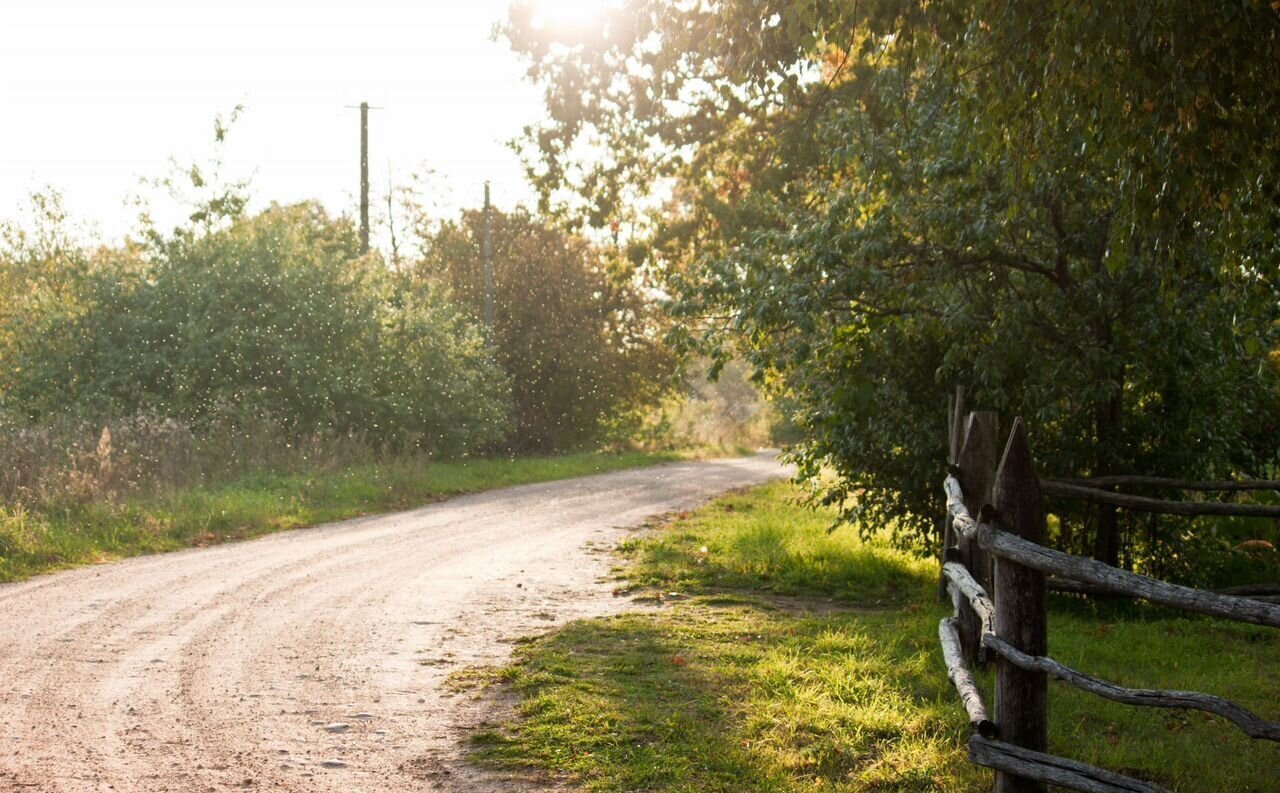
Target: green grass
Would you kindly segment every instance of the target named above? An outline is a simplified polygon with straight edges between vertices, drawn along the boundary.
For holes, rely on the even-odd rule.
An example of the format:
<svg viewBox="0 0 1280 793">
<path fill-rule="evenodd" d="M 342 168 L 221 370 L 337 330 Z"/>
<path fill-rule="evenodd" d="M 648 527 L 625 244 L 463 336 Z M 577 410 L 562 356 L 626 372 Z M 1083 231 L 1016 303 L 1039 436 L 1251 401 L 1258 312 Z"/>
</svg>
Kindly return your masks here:
<svg viewBox="0 0 1280 793">
<path fill-rule="evenodd" d="M 517 695 L 517 712 L 508 724 L 474 735 L 475 756 L 484 763 L 540 771 L 594 791 L 990 791 L 990 774 L 965 761 L 966 719 L 946 676 L 937 641 L 937 623 L 949 610 L 937 602 L 935 564 L 895 551 L 882 541 L 861 542 L 849 531 L 827 534 L 832 516 L 794 506 L 789 486 L 776 484 L 729 496 L 624 546 L 630 580 L 662 595 L 667 604 L 655 611 L 580 622 L 520 645 L 511 666 L 458 676 L 457 686 L 503 685 Z M 1280 673 L 1280 632 L 1171 615 L 1161 610 L 1056 601 L 1051 619 L 1051 651 L 1064 662 L 1128 685 L 1203 690 L 1227 696 L 1265 716 L 1280 719 L 1273 692 Z M 1229 724 L 1204 714 L 1117 706 L 1055 683 L 1051 687 L 1051 750 L 1184 791 L 1274 791 L 1280 746 L 1244 738 Z M 990 704 L 991 675 L 983 674 Z"/>
<path fill-rule="evenodd" d="M 681 459 L 679 454 L 585 453 L 553 457 L 434 462 L 410 458 L 353 466 L 344 470 L 291 474 L 262 473 L 211 486 L 199 486 L 122 500 L 55 503 L 32 507 L 0 504 L 0 581 L 13 581 L 60 568 L 253 537 L 277 531 L 363 515 L 413 507 L 462 493 L 643 466 Z"/>
<path fill-rule="evenodd" d="M 935 589 L 933 565 L 889 547 L 887 542 L 863 543 L 852 540 L 847 529 L 830 533 L 834 513 L 817 512 L 798 506 L 798 494 L 787 484 L 777 483 L 748 491 L 729 494 L 692 513 L 683 513 L 654 537 L 639 538 L 622 544 L 620 550 L 631 562 L 626 576 L 634 585 L 679 591 L 701 592 L 740 588 L 782 595 L 817 595 L 865 605 L 920 600 Z"/>
</svg>

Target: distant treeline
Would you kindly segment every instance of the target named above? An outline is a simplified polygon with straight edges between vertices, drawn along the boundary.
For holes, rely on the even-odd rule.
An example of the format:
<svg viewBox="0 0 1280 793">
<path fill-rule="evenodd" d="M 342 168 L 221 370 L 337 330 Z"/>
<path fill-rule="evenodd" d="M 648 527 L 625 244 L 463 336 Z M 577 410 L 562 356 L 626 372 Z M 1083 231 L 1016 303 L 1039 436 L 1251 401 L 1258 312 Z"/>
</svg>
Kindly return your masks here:
<svg viewBox="0 0 1280 793">
<path fill-rule="evenodd" d="M 236 456 L 272 457 L 264 446 L 318 448 L 316 438 L 345 439 L 373 449 L 447 456 L 489 451 L 546 453 L 599 444 L 634 427 L 642 410 L 662 396 L 670 364 L 651 303 L 643 298 L 633 270 L 607 250 L 552 228 L 524 212 L 494 213 L 494 323 L 485 329 L 478 212 L 434 227 L 414 256 L 391 268 L 377 252 L 361 255 L 355 227 L 311 202 L 244 214 L 242 202 L 208 207 L 171 233 L 146 232 L 120 245 L 93 247 L 75 241 L 56 196 L 38 196 L 33 220 L 0 228 L 0 423 L 11 453 L 45 458 L 94 453 L 103 426 L 116 425 L 117 443 L 150 427 L 185 449 L 225 447 L 213 464 L 232 466 Z M 158 443 L 134 439 L 141 449 Z"/>
</svg>

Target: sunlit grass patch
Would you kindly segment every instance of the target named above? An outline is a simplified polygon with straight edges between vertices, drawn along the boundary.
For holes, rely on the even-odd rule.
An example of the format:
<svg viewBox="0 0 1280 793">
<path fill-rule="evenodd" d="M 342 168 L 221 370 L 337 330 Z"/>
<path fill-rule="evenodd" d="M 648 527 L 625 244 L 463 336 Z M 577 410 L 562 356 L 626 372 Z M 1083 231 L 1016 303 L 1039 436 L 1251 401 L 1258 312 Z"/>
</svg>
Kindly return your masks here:
<svg viewBox="0 0 1280 793">
<path fill-rule="evenodd" d="M 744 587 L 786 595 L 814 594 L 867 604 L 920 600 L 937 581 L 933 562 L 894 549 L 884 542 L 862 542 L 848 526 L 830 532 L 833 516 L 829 511 L 815 511 L 799 506 L 794 487 L 780 482 L 729 495 L 679 519 L 653 537 L 626 543 L 621 550 L 634 561 L 627 575 L 635 584 L 671 590 Z"/>
<path fill-rule="evenodd" d="M 932 647 L 917 638 L 929 634 L 932 615 L 835 610 L 818 616 L 800 616 L 761 605 L 710 606 L 696 598 L 658 614 L 627 615 L 576 624 L 520 649 L 512 686 L 521 698 L 520 717 L 507 731 L 486 733 L 478 755 L 492 761 L 554 769 L 593 790 L 934 790 L 939 779 L 976 780 L 962 760 L 963 718 L 952 705 L 949 683 L 930 666 Z M 909 638 L 881 642 L 883 635 Z"/>
<path fill-rule="evenodd" d="M 590 791 L 929 791 L 971 793 L 991 790 L 991 774 L 965 760 L 968 725 L 941 658 L 936 627 L 951 606 L 936 601 L 937 562 L 901 553 L 880 539 L 862 542 L 853 531 L 826 532 L 832 516 L 798 507 L 787 484 L 773 484 L 728 496 L 624 544 L 630 580 L 664 596 L 661 609 L 574 623 L 519 647 L 513 665 L 484 673 L 490 685 L 504 680 L 520 704 L 513 721 L 475 736 L 475 755 L 481 762 L 547 771 Z M 1051 652 L 1063 662 L 1130 686 L 1200 690 L 1228 697 L 1270 719 L 1280 720 L 1273 692 L 1280 679 L 1280 631 L 1176 615 L 1164 610 L 1113 602 L 1086 604 L 1059 598 L 1051 608 Z M 1275 792 L 1280 746 L 1244 737 L 1221 719 L 1194 712 L 1135 708 L 1112 704 L 1059 683 L 1050 683 L 1050 750 L 1059 754 L 1152 781 L 1182 793 Z M 992 673 L 978 673 L 989 707 L 994 707 Z"/>
</svg>

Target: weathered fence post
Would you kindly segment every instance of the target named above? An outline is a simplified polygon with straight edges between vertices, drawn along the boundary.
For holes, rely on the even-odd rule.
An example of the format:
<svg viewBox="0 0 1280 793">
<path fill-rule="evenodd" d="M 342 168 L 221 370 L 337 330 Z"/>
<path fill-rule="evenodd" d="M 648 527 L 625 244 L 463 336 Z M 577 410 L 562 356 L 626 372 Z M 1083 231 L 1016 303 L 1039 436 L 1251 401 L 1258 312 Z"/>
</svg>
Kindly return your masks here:
<svg viewBox="0 0 1280 793">
<path fill-rule="evenodd" d="M 983 506 L 990 502 L 998 454 L 998 414 L 990 411 L 977 411 L 969 414 L 966 423 L 963 442 L 957 460 L 959 470 L 957 475 L 964 497 L 965 506 L 972 516 L 978 516 Z M 971 665 L 980 665 L 983 660 L 981 649 L 981 621 L 968 603 L 961 603 L 958 627 L 965 656 Z M 976 538 L 957 537 L 961 562 L 981 587 L 990 593 L 991 583 L 989 556 L 977 545 Z"/>
<path fill-rule="evenodd" d="M 1047 530 L 1042 494 L 1025 429 L 1020 418 L 1015 420 L 994 482 L 994 501 L 997 528 L 1041 545 L 1045 543 Z M 1043 573 L 1005 559 L 997 558 L 995 568 L 995 631 L 999 637 L 1024 653 L 1042 657 L 1047 654 L 1046 583 Z M 1047 750 L 1047 677 L 1045 673 L 1022 670 L 1001 656 L 997 660 L 996 683 L 996 720 L 1002 740 L 1029 749 L 1042 752 Z M 996 772 L 996 793 L 1045 793 L 1045 784 L 1006 772 Z"/>
<path fill-rule="evenodd" d="M 956 465 L 963 441 L 962 421 L 965 397 L 965 390 L 962 385 L 956 387 L 955 395 L 948 395 L 947 413 L 948 425 L 948 444 L 947 461 L 949 465 Z M 944 513 L 940 536 L 941 547 L 939 551 L 940 557 L 940 566 L 947 561 L 947 551 L 957 543 L 950 514 Z M 947 579 L 939 572 L 938 594 L 939 600 L 948 601 Z"/>
<path fill-rule="evenodd" d="M 966 396 L 964 386 L 957 386 L 955 396 L 951 403 L 952 411 L 949 424 L 950 437 L 949 442 L 949 462 L 953 464 L 957 462 L 964 441 Z"/>
</svg>

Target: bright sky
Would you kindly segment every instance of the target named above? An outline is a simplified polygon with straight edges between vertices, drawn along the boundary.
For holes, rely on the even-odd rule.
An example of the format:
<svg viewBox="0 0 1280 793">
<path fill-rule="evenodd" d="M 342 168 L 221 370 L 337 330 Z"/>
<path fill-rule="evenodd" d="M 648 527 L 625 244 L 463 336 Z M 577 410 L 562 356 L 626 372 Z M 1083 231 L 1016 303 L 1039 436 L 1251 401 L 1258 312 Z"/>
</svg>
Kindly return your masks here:
<svg viewBox="0 0 1280 793">
<path fill-rule="evenodd" d="M 516 156 L 504 144 L 541 113 L 538 90 L 524 82 L 521 62 L 490 35 L 494 22 L 504 17 L 509 0 L 344 0 L 217 0 L 0 0 L 0 217 L 13 217 L 29 192 L 49 185 L 63 191 L 70 212 L 112 240 L 129 231 L 137 214 L 123 199 L 140 191 L 139 178 L 168 174 L 170 157 L 184 164 L 212 156 L 214 119 L 240 104 L 246 109 L 229 133 L 224 153 L 228 176 L 251 176 L 254 206 L 318 197 L 333 213 L 356 214 L 359 167 L 359 112 L 346 106 L 365 100 L 384 109 L 370 112 L 370 165 L 373 201 L 385 193 L 389 172 L 399 182 L 425 167 L 438 172 L 431 186 L 447 210 L 480 204 L 484 179 L 492 181 L 494 202 L 504 207 L 533 201 Z M 605 0 L 546 0 L 552 14 L 585 14 Z"/>
</svg>

